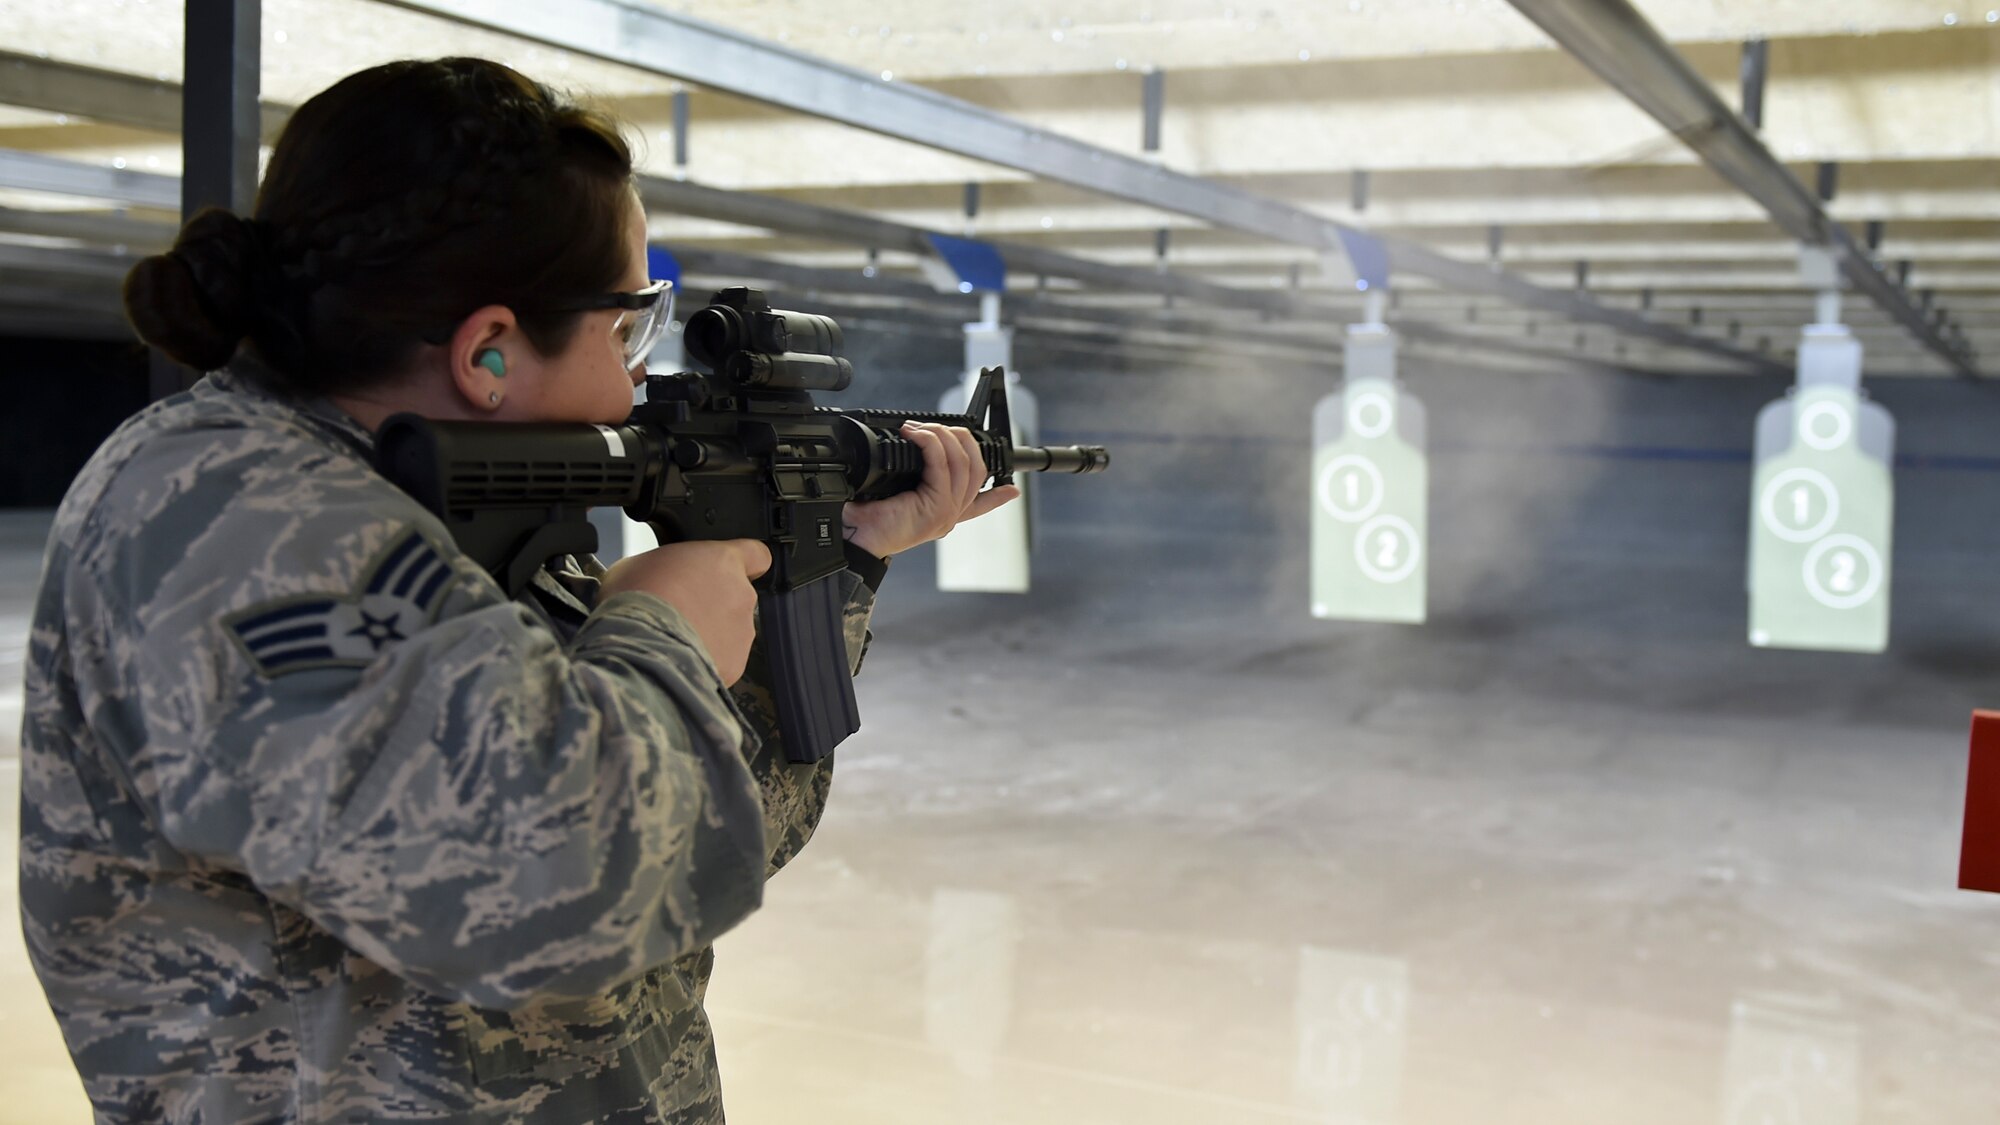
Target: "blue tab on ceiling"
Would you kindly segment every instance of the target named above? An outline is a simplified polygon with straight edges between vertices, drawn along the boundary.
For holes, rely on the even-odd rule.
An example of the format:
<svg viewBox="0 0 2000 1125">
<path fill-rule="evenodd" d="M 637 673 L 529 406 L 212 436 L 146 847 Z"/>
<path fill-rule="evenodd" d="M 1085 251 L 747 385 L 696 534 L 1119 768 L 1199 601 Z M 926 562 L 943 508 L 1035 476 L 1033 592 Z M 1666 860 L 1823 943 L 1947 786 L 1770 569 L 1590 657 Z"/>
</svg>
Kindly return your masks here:
<svg viewBox="0 0 2000 1125">
<path fill-rule="evenodd" d="M 1390 278 L 1389 258 L 1386 249 L 1379 239 L 1360 231 L 1341 226 L 1338 232 L 1356 278 L 1358 289 L 1387 288 Z"/>
<path fill-rule="evenodd" d="M 927 236 L 937 253 L 959 278 L 961 292 L 986 291 L 1003 293 L 1005 286 L 1005 267 L 1003 259 L 995 248 L 986 243 L 929 232 Z"/>
<path fill-rule="evenodd" d="M 649 246 L 647 252 L 648 277 L 653 280 L 665 280 L 672 283 L 677 294 L 681 287 L 681 266 L 671 252 L 660 246 Z"/>
</svg>

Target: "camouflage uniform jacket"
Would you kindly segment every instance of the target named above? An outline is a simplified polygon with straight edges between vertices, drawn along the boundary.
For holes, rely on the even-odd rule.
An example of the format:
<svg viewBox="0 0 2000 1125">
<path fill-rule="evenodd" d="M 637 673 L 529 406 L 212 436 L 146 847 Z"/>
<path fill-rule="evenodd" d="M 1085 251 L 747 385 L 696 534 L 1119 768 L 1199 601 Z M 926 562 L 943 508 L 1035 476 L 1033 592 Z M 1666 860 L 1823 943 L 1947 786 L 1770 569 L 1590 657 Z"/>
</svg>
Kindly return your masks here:
<svg viewBox="0 0 2000 1125">
<path fill-rule="evenodd" d="M 760 904 L 763 880 L 806 841 L 824 806 L 831 765 L 791 766 L 778 745 L 756 668 L 732 695 L 684 618 L 660 599 L 633 591 L 594 601 L 595 559 L 551 568 L 516 602 L 455 548 L 441 523 L 369 467 L 369 433 L 329 404 L 282 401 L 225 371 L 129 420 L 82 471 L 58 512 L 31 630 L 23 743 L 21 906 L 30 954 L 101 1122 L 719 1122 L 722 1118 L 712 1038 L 701 1006 L 716 938 Z M 873 589 L 847 572 L 850 652 L 858 669 Z"/>
</svg>

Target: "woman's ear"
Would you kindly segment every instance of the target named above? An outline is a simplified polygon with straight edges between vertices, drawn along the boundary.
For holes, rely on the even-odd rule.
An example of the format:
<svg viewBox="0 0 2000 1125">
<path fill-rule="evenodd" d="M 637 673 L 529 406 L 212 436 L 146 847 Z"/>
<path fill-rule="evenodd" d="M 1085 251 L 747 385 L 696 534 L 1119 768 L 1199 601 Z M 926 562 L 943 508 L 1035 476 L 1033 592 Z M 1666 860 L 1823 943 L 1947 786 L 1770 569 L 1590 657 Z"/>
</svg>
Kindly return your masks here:
<svg viewBox="0 0 2000 1125">
<path fill-rule="evenodd" d="M 454 386 L 459 394 L 475 414 L 491 414 L 504 405 L 508 392 L 509 363 L 522 360 L 520 356 L 509 357 L 510 346 L 517 352 L 523 338 L 511 309 L 498 305 L 483 307 L 470 314 L 455 331 L 448 345 L 447 357 Z"/>
</svg>

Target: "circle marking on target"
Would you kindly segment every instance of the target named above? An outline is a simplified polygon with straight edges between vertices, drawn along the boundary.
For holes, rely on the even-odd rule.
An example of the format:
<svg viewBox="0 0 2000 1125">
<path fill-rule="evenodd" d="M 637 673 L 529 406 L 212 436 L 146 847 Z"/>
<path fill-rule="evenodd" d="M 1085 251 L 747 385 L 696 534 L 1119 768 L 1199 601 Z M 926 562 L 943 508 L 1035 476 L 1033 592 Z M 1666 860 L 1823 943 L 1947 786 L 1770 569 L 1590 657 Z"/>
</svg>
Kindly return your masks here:
<svg viewBox="0 0 2000 1125">
<path fill-rule="evenodd" d="M 1814 600 L 1832 609 L 1851 609 L 1869 602 L 1879 591 L 1883 580 L 1882 561 L 1879 553 L 1871 543 L 1857 535 L 1843 533 L 1826 537 L 1813 545 L 1806 554 L 1803 566 L 1803 575 L 1807 591 Z M 1819 564 L 1835 551 L 1851 552 L 1862 560 L 1866 568 L 1866 577 L 1857 589 L 1847 592 L 1827 589 L 1819 574 Z"/>
<path fill-rule="evenodd" d="M 1407 520 L 1395 515 L 1383 515 L 1366 522 L 1356 534 L 1355 560 L 1364 575 L 1379 583 L 1392 584 L 1403 580 L 1413 573 L 1421 558 L 1421 545 L 1414 528 Z M 1380 562 L 1378 535 L 1393 531 L 1400 539 L 1404 548 L 1395 562 L 1385 565 Z"/>
<path fill-rule="evenodd" d="M 1381 505 L 1385 489 L 1383 476 L 1378 466 L 1369 458 L 1356 454 L 1347 454 L 1332 459 L 1320 472 L 1316 490 L 1320 504 L 1330 516 L 1342 522 L 1352 523 L 1367 519 Z M 1351 487 L 1350 492 L 1357 493 L 1350 502 L 1344 503 L 1336 495 L 1335 484 L 1344 469 L 1351 469 L 1368 481 L 1365 498 L 1357 494 L 1361 491 L 1358 485 Z"/>
<path fill-rule="evenodd" d="M 1347 422 L 1355 433 L 1364 438 L 1377 438 L 1387 433 L 1393 425 L 1394 418 L 1393 403 L 1385 392 L 1370 390 L 1357 393 L 1347 405 Z M 1369 416 L 1371 406 L 1374 421 L 1364 422 L 1364 418 Z"/>
<path fill-rule="evenodd" d="M 1759 501 L 1759 512 L 1764 525 L 1780 539 L 1794 543 L 1809 543 L 1826 534 L 1834 525 L 1840 513 L 1839 493 L 1832 481 L 1822 473 L 1808 468 L 1791 468 L 1774 476 L 1763 491 Z M 1823 511 L 1819 519 L 1802 527 L 1797 519 L 1789 523 L 1781 517 L 1780 507 L 1788 485 L 1800 490 L 1809 487 L 1819 493 L 1823 501 Z"/>
<path fill-rule="evenodd" d="M 1840 448 L 1852 436 L 1854 425 L 1852 413 L 1839 403 L 1821 400 L 1805 408 L 1799 415 L 1797 426 L 1799 437 L 1809 447 L 1825 453 Z M 1819 423 L 1825 419 L 1832 419 L 1831 432 L 1821 430 Z"/>
</svg>

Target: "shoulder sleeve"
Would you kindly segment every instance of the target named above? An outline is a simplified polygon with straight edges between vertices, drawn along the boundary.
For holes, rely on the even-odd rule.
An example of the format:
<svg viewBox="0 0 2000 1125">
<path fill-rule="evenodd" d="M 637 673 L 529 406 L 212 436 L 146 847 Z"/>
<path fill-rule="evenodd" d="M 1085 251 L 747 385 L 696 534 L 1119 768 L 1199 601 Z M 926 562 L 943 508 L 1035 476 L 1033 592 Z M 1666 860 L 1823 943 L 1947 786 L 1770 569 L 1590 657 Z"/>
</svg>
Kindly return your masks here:
<svg viewBox="0 0 2000 1125">
<path fill-rule="evenodd" d="M 486 1008 L 596 993 L 708 943 L 760 904 L 765 853 L 759 788 L 746 765 L 740 719 L 690 626 L 669 605 L 645 593 L 623 593 L 598 606 L 568 647 L 455 549 L 438 522 L 360 461 L 295 436 L 247 428 L 166 434 L 143 447 L 98 504 L 73 563 L 69 589 L 92 591 L 71 607 L 108 640 L 85 690 L 88 713 L 169 842 L 196 862 L 245 873 L 264 892 L 301 910 L 366 957 L 427 988 Z"/>
<path fill-rule="evenodd" d="M 806 845 L 822 816 L 829 793 L 834 760 L 833 754 L 814 764 L 793 763 L 787 758 L 777 724 L 764 648 L 760 639 L 753 647 L 744 678 L 732 690 L 759 743 L 751 758 L 751 768 L 761 794 L 768 853 L 767 875 L 774 874 Z M 868 628 L 875 600 L 874 590 L 853 571 L 843 571 L 835 580 L 843 583 L 846 607 L 844 618 L 851 672 L 858 675 L 871 637 Z"/>
</svg>

